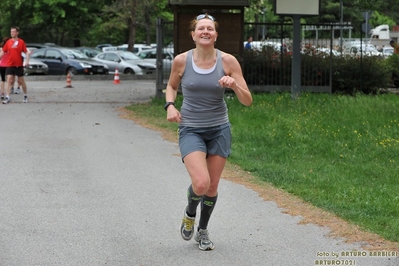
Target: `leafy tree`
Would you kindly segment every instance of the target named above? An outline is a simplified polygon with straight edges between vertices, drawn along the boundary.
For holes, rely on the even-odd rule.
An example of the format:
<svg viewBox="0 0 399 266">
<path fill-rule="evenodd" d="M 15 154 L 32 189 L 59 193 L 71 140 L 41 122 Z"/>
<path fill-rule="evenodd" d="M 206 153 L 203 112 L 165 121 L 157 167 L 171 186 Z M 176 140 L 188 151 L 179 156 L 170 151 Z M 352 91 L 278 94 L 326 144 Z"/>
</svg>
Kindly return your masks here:
<svg viewBox="0 0 399 266">
<path fill-rule="evenodd" d="M 132 51 L 138 35 L 140 40 L 148 44 L 155 41 L 155 29 L 156 17 L 160 16 L 170 20 L 172 17 L 171 13 L 167 14 L 164 10 L 167 9 L 167 0 L 158 1 L 156 0 L 114 0 L 108 5 L 104 6 L 100 13 L 101 15 L 96 23 L 96 27 L 92 29 L 91 33 L 97 40 L 102 36 L 108 36 L 103 38 L 112 43 L 119 43 L 123 42 L 128 44 L 128 50 Z"/>
<path fill-rule="evenodd" d="M 396 25 L 395 21 L 391 18 L 385 15 L 384 15 L 377 11 L 374 11 L 370 19 L 369 23 L 374 27 L 385 24 L 389 25 L 391 27 L 395 25 Z"/>
<path fill-rule="evenodd" d="M 5 14 L 3 13 L 2 19 L 8 27 L 16 17 L 21 30 L 21 35 L 25 39 L 31 42 L 53 42 L 62 45 L 71 45 L 74 40 L 78 40 L 86 33 L 81 29 L 86 25 L 92 25 L 95 20 L 96 16 L 90 15 L 92 11 L 94 14 L 99 11 L 98 6 L 102 6 L 103 0 L 44 0 L 28 1 L 2 0 L 2 10 L 8 10 Z M 7 34 L 9 30 L 2 29 L 2 34 Z"/>
<path fill-rule="evenodd" d="M 344 0 L 344 5 L 346 9 L 353 10 L 357 12 L 369 11 L 373 11 L 373 14 L 370 20 L 371 25 L 374 27 L 382 24 L 395 25 L 399 24 L 399 2 L 396 0 Z"/>
<path fill-rule="evenodd" d="M 115 44 L 128 43 L 131 50 L 135 42 L 151 43 L 155 41 L 156 18 L 160 17 L 169 21 L 173 19 L 173 14 L 168 5 L 168 0 L 37 0 L 33 1 L 19 0 L 1 0 L 0 33 L 4 36 L 8 36 L 10 27 L 15 24 L 21 28 L 21 37 L 29 42 L 53 42 L 60 45 L 69 46 L 81 43 L 87 45 L 93 45 L 104 42 Z M 369 22 L 374 26 L 378 24 L 399 24 L 399 2 L 395 0 L 344 0 L 344 21 L 351 21 L 356 28 L 353 32 L 354 36 L 361 34 L 360 26 L 363 22 L 362 11 L 373 11 L 373 15 Z M 260 24 L 264 18 L 267 23 L 283 20 L 291 23 L 291 18 L 281 18 L 274 15 L 274 0 L 251 0 L 249 8 L 245 8 L 245 21 L 255 23 L 254 27 L 244 34 L 253 35 L 255 39 L 261 31 Z M 302 19 L 308 23 L 339 22 L 340 18 L 340 0 L 321 0 L 321 15 L 317 17 L 307 17 Z M 264 17 L 262 14 L 265 7 Z"/>
<path fill-rule="evenodd" d="M 137 32 L 144 37 L 141 39 L 149 42 L 155 39 L 155 27 L 156 17 L 160 16 L 168 19 L 172 19 L 172 13 L 165 12 L 168 2 L 167 0 L 76 0 L 38 0 L 34 1 L 12 0 L 2 0 L 1 9 L 0 23 L 3 27 L 0 30 L 3 36 L 9 35 L 9 29 L 13 24 L 14 18 L 18 18 L 18 23 L 21 29 L 21 37 L 30 42 L 53 42 L 60 45 L 67 46 L 78 45 L 82 42 L 88 45 L 94 45 L 99 42 L 108 41 L 114 43 L 122 43 L 127 42 L 132 46 L 135 40 Z"/>
</svg>

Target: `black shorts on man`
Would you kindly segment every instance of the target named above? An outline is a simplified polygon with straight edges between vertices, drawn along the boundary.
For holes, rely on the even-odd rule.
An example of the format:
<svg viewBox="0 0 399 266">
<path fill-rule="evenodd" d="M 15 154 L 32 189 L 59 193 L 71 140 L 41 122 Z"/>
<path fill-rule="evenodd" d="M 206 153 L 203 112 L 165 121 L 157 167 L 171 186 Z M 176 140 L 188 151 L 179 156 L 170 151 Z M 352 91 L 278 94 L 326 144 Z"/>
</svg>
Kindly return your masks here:
<svg viewBox="0 0 399 266">
<path fill-rule="evenodd" d="M 20 77 L 24 75 L 24 67 L 22 66 L 18 67 L 7 67 L 6 72 L 6 77 L 7 75 L 11 75 L 15 76 Z"/>
</svg>

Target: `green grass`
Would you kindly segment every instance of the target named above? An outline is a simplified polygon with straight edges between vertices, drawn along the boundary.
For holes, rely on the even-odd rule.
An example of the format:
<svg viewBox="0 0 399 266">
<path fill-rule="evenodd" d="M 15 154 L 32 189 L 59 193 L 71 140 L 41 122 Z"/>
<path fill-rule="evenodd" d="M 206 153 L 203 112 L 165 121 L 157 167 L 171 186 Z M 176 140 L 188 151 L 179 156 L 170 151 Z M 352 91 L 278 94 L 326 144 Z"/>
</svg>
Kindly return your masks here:
<svg viewBox="0 0 399 266">
<path fill-rule="evenodd" d="M 233 137 L 232 154 L 229 161 L 240 166 L 244 170 L 259 178 L 260 182 L 266 182 L 300 197 L 314 205 L 322 208 L 358 225 L 365 230 L 376 233 L 389 240 L 399 242 L 399 96 L 391 94 L 372 96 L 359 95 L 355 97 L 320 94 L 302 94 L 300 98 L 294 101 L 289 93 L 253 95 L 254 101 L 251 107 L 242 106 L 236 98 L 226 100 L 228 105 Z M 160 127 L 176 130 L 177 124 L 166 122 L 166 114 L 162 108 L 164 100 L 154 100 L 146 105 L 133 105 L 127 108 L 135 111 L 138 115 L 147 117 Z M 177 106 L 182 102 L 179 96 Z"/>
</svg>

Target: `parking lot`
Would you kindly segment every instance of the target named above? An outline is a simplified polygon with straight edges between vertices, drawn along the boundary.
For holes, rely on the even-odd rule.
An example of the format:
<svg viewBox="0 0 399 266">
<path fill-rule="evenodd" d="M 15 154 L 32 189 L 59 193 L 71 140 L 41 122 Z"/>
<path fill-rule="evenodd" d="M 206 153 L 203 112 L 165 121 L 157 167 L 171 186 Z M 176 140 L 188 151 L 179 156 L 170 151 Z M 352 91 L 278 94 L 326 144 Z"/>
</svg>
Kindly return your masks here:
<svg viewBox="0 0 399 266">
<path fill-rule="evenodd" d="M 72 88 L 65 88 L 67 85 L 67 76 L 29 76 L 25 78 L 28 88 L 28 92 L 30 103 L 52 102 L 56 102 L 60 103 L 65 102 L 77 103 L 81 102 L 92 103 L 115 103 L 128 104 L 134 102 L 148 101 L 155 93 L 155 82 L 150 79 L 138 79 L 128 75 L 120 77 L 120 84 L 114 84 L 114 75 L 90 76 L 79 75 L 71 77 L 71 84 Z M 12 102 L 22 97 L 21 95 L 11 95 Z"/>
</svg>

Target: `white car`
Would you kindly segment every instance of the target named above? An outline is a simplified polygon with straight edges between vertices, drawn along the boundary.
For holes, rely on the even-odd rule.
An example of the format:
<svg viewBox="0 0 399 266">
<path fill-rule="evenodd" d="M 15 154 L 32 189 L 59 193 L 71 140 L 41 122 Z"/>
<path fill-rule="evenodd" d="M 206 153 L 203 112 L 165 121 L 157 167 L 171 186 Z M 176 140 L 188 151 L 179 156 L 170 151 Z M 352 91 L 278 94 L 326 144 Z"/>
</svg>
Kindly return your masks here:
<svg viewBox="0 0 399 266">
<path fill-rule="evenodd" d="M 336 51 L 338 50 L 327 48 L 323 47 L 319 47 L 314 50 L 316 50 L 318 54 L 323 54 L 321 55 L 329 56 L 331 51 L 331 53 L 334 57 L 335 56 L 340 56 L 340 52 Z"/>
<path fill-rule="evenodd" d="M 135 44 L 134 47 L 134 53 L 136 54 L 144 50 L 153 49 L 153 47 L 151 46 L 146 45 L 142 44 Z M 117 46 L 117 50 L 127 51 L 128 47 L 128 44 L 122 44 L 124 45 Z"/>
<path fill-rule="evenodd" d="M 285 43 L 268 41 L 254 41 L 250 43 L 253 50 L 261 51 L 264 49 L 268 48 L 272 48 L 277 52 L 281 52 L 282 50 L 284 54 L 285 53 L 289 52 Z M 245 46 L 247 42 L 244 42 L 244 49 L 245 47 Z"/>
<path fill-rule="evenodd" d="M 364 45 L 359 44 L 355 44 L 348 47 L 347 48 L 344 53 L 352 56 L 360 56 L 360 54 L 361 52 L 363 56 L 382 56 L 382 55 L 373 45 L 367 44 L 362 44 Z"/>
<path fill-rule="evenodd" d="M 385 56 L 385 58 L 390 56 L 393 55 L 394 51 L 394 48 L 392 47 L 387 46 L 389 47 L 383 47 L 382 50 L 382 54 L 384 58 Z"/>
<path fill-rule="evenodd" d="M 48 74 L 49 69 L 47 64 L 44 63 L 38 60 L 32 59 L 29 60 L 29 64 L 26 67 L 25 60 L 24 58 L 24 75 L 31 75 L 40 74 L 44 75 Z"/>
<path fill-rule="evenodd" d="M 102 63 L 108 66 L 110 74 L 114 74 L 117 68 L 119 73 L 126 74 L 142 75 L 151 74 L 156 74 L 156 65 L 151 63 L 146 62 L 132 52 L 119 50 L 117 51 L 109 51 L 103 52 L 95 56 L 93 59 Z"/>
<path fill-rule="evenodd" d="M 40 74 L 47 75 L 49 70 L 48 65 L 38 60 L 36 60 L 32 58 L 30 58 L 28 66 L 26 66 L 26 54 L 24 53 L 22 53 L 22 57 L 24 58 L 23 66 L 24 64 L 24 75 L 33 75 Z M 35 49 L 28 49 L 29 53 Z"/>
<path fill-rule="evenodd" d="M 163 61 L 162 59 L 163 68 L 163 72 L 166 74 L 170 74 L 171 68 L 173 61 L 174 56 L 173 53 L 173 49 L 167 48 L 163 48 L 162 51 L 162 55 Z M 157 50 L 153 48 L 154 49 L 149 49 L 143 50 L 137 54 L 140 58 L 147 62 L 154 64 L 156 64 L 157 52 Z"/>
</svg>

